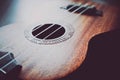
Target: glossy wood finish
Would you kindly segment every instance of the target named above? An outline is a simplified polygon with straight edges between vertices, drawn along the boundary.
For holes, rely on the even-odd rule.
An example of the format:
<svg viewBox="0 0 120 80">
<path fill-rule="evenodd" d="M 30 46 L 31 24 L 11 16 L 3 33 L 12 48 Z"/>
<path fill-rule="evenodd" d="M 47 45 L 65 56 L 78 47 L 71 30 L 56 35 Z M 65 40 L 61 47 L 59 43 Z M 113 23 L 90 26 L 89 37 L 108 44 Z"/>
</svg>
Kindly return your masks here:
<svg viewBox="0 0 120 80">
<path fill-rule="evenodd" d="M 1 37 L 0 43 L 1 47 L 7 46 L 9 43 L 13 43 L 6 49 L 2 51 L 12 51 L 15 56 L 18 63 L 22 64 L 23 68 L 21 72 L 20 77 L 24 80 L 51 80 L 60 78 L 69 74 L 73 71 L 77 69 L 81 64 L 84 61 L 86 54 L 88 43 L 91 37 L 97 34 L 112 30 L 113 29 L 115 29 L 114 25 L 116 25 L 116 23 L 119 12 L 118 8 L 113 6 L 105 5 L 97 3 L 93 3 L 97 8 L 98 9 L 103 11 L 103 17 L 98 16 L 94 16 L 82 15 L 75 21 L 72 23 L 68 23 L 72 21 L 68 21 L 71 20 L 77 15 L 76 14 L 72 14 L 71 16 L 66 18 L 66 17 L 69 13 L 63 10 L 59 10 L 59 6 L 62 4 L 63 5 L 67 4 L 66 3 L 65 1 L 65 4 L 61 3 L 56 5 L 57 1 L 55 2 L 56 1 L 48 3 L 46 4 L 49 6 L 45 6 L 43 5 L 41 10 L 45 12 L 51 11 L 50 13 L 46 13 L 46 15 L 38 10 L 35 10 L 36 15 L 32 15 L 31 20 L 26 19 L 26 21 L 23 21 L 25 24 L 19 22 L 19 24 L 17 23 L 5 26 L 1 28 L 0 29 L 0 39 Z M 74 35 L 68 40 L 58 44 L 48 45 L 41 45 L 32 43 L 26 39 L 24 35 L 24 31 L 26 28 L 25 26 L 29 27 L 35 23 L 41 23 L 43 19 L 41 18 L 46 18 L 45 22 L 55 22 L 60 19 L 63 23 L 70 24 L 72 24 L 72 27 L 74 27 L 75 31 Z M 27 16 L 26 18 L 30 17 L 31 16 Z M 89 4 L 93 2 L 88 2 Z M 54 19 L 53 21 L 50 19 Z"/>
</svg>

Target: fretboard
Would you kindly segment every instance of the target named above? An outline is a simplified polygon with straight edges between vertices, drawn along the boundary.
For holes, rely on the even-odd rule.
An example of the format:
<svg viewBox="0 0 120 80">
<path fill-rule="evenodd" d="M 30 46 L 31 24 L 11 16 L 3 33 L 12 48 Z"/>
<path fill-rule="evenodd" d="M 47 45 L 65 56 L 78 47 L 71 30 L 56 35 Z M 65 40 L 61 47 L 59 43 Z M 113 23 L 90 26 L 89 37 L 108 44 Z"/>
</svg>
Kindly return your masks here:
<svg viewBox="0 0 120 80">
<path fill-rule="evenodd" d="M 15 68 L 15 67 L 17 64 L 16 60 L 14 58 L 13 54 L 9 52 L 0 52 L 0 71 L 5 74 L 6 74 L 14 68 Z"/>
</svg>

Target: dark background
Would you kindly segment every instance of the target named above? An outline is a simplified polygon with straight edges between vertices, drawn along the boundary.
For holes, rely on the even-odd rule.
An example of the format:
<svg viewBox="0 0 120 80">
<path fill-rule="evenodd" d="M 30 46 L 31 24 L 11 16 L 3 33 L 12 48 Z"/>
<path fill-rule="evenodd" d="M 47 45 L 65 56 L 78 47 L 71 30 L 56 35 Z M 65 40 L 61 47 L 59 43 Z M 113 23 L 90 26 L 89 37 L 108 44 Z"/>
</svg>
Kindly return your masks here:
<svg viewBox="0 0 120 80">
<path fill-rule="evenodd" d="M 93 0 L 91 1 L 102 2 L 106 2 L 108 4 L 116 6 L 120 6 L 120 0 Z"/>
</svg>

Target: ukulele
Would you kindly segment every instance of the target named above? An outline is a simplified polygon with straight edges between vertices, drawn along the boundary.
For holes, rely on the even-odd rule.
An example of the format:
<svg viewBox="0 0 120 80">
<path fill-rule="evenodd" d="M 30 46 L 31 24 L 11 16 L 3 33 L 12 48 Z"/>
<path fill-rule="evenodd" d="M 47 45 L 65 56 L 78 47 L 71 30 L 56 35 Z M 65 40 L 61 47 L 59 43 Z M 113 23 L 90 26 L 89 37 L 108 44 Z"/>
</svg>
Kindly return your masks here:
<svg viewBox="0 0 120 80">
<path fill-rule="evenodd" d="M 118 11 L 116 7 L 111 7 L 108 5 L 104 5 L 91 2 L 83 3 L 85 2 L 72 3 L 68 1 L 56 1 L 58 0 L 54 1 L 48 2 L 42 5 L 39 5 L 41 9 L 34 10 L 29 13 L 29 8 L 24 10 L 28 11 L 27 15 L 29 16 L 27 17 L 25 16 L 23 17 L 30 19 L 25 21 L 0 27 L 0 72 L 5 75 L 9 73 L 13 69 L 17 72 L 21 71 L 19 77 L 24 80 L 52 80 L 61 78 L 68 75 L 69 74 L 76 70 L 81 65 L 85 58 L 88 43 L 91 37 L 97 34 L 108 31 L 114 29 L 113 25 L 115 24 L 115 20 L 117 19 L 117 15 Z M 30 11 L 32 7 L 36 8 L 33 6 L 30 7 Z M 101 11 L 101 10 L 103 11 L 103 16 Z M 31 15 L 33 13 L 36 15 Z M 38 6 L 37 3 L 36 6 Z M 21 68 L 22 65 L 22 70 Z"/>
</svg>

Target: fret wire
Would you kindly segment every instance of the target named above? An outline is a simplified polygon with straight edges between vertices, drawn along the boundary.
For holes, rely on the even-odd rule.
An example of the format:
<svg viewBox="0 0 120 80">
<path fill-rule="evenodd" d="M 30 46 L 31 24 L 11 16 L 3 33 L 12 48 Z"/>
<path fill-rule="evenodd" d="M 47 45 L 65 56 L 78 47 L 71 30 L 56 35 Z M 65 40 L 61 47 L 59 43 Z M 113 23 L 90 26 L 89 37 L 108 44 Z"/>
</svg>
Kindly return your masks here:
<svg viewBox="0 0 120 80">
<path fill-rule="evenodd" d="M 2 71 L 4 74 L 7 74 L 7 72 L 5 70 L 2 70 L 13 62 L 16 61 L 17 58 L 14 59 L 9 62 L 8 64 L 5 64 L 2 68 L 0 68 L 0 71 Z M 4 55 L 5 58 L 5 55 L 7 56 L 8 54 L 10 54 L 10 52 L 7 52 L 7 54 Z M 1 49 L 0 50 L 4 49 L 3 50 L 8 47 L 8 46 Z M 11 44 L 9 44 L 10 46 Z M 1 58 L 1 59 L 3 59 Z M 3 56 L 2 56 L 3 57 Z"/>
<path fill-rule="evenodd" d="M 20 60 L 18 59 L 24 56 L 24 54 L 21 54 L 21 55 L 15 58 L 5 65 L 1 68 L 0 69 L 4 71 L 3 69 L 10 65 L 11 63 L 15 61 L 15 64 L 17 59 Z M 25 51 L 28 52 L 30 50 Z M 21 63 L 22 63 L 22 62 L 21 61 Z"/>
<path fill-rule="evenodd" d="M 15 58 L 5 65 L 1 68 L 0 69 L 1 71 L 5 72 L 3 69 L 8 66 L 13 62 L 15 61 L 16 64 L 16 60 L 22 57 L 23 56 L 25 55 L 23 54 L 21 54 L 21 55 Z M 28 49 L 27 51 L 29 51 Z M 6 73 L 7 73 L 7 72 L 6 71 Z"/>
<path fill-rule="evenodd" d="M 4 73 L 5 74 L 7 74 L 7 72 L 0 68 L 0 71 Z"/>
<path fill-rule="evenodd" d="M 48 35 L 44 38 L 42 39 L 45 39 L 52 35 L 53 34 L 57 31 L 63 27 L 61 26 L 54 31 Z"/>
<path fill-rule="evenodd" d="M 12 62 L 17 60 L 14 59 L 12 60 L 2 67 L 0 68 L 2 69 L 6 68 L 6 67 L 12 63 Z"/>
<path fill-rule="evenodd" d="M 10 54 L 10 52 L 7 52 L 4 56 L 0 57 L 0 60 L 4 58 Z"/>
<path fill-rule="evenodd" d="M 5 68 L 11 64 L 12 64 L 13 61 L 15 64 L 17 59 L 21 58 L 22 56 L 24 56 L 24 54 L 22 54 L 19 56 L 10 61 L 10 62 L 9 62 L 2 67 L 0 68 L 1 71 L 5 72 L 3 69 Z M 27 50 L 28 51 L 28 50 Z M 15 61 L 15 62 L 14 62 Z M 7 72 L 6 73 L 7 73 Z"/>
</svg>

